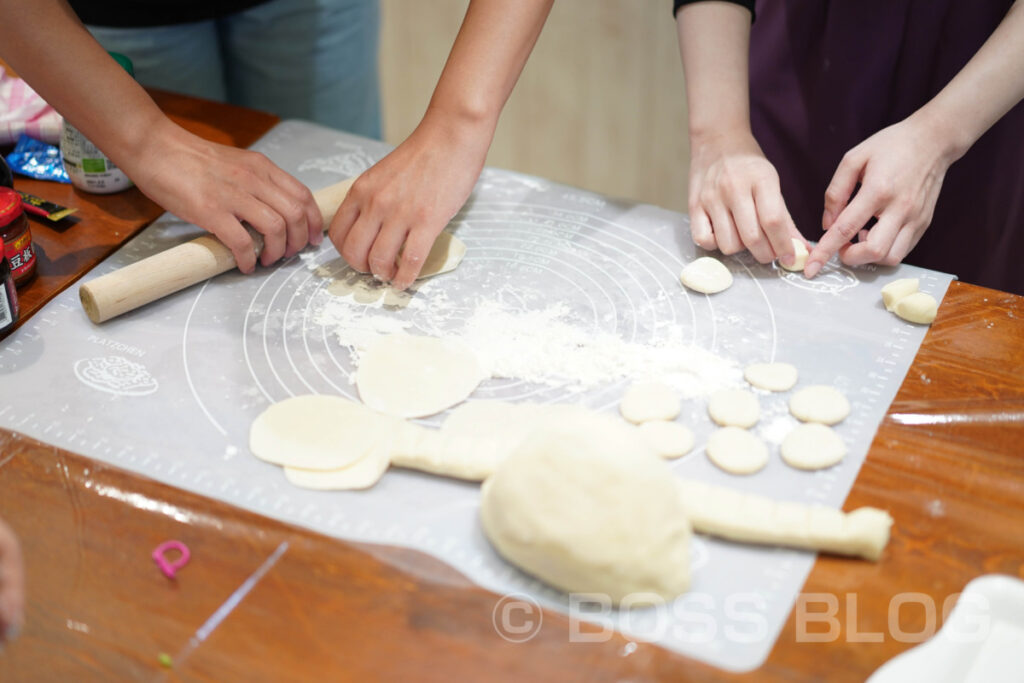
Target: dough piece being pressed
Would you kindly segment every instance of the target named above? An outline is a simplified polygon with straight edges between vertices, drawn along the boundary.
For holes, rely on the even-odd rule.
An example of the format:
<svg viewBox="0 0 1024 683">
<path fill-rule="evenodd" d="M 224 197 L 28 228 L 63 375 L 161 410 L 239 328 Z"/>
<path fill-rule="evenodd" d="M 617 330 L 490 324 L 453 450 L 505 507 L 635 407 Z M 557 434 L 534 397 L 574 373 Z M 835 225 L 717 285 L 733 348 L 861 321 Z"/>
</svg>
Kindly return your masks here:
<svg viewBox="0 0 1024 683">
<path fill-rule="evenodd" d="M 461 263 L 467 251 L 465 243 L 447 231 L 442 231 L 437 237 L 425 261 L 417 279 L 423 279 L 435 275 L 452 271 Z"/>
<path fill-rule="evenodd" d="M 897 302 L 903 298 L 918 291 L 919 287 L 919 278 L 906 278 L 892 281 L 883 287 L 881 291 L 883 302 L 887 311 L 894 312 Z"/>
<path fill-rule="evenodd" d="M 779 265 L 786 270 L 794 272 L 801 271 L 804 269 L 809 253 L 805 244 L 801 241 L 795 238 L 791 238 L 795 254 L 794 263 L 790 266 L 784 265 L 780 259 Z"/>
<path fill-rule="evenodd" d="M 718 260 L 712 257 L 701 257 L 686 265 L 681 271 L 680 280 L 683 285 L 697 292 L 708 294 L 718 293 L 730 287 L 733 283 L 733 276 L 727 267 Z"/>
<path fill-rule="evenodd" d="M 619 406 L 620 412 L 625 419 L 635 424 L 656 420 L 672 420 L 679 415 L 681 408 L 681 401 L 673 389 L 663 384 L 656 382 L 644 382 L 631 385 L 624 394 Z"/>
<path fill-rule="evenodd" d="M 790 398 L 789 408 L 792 415 L 803 422 L 814 422 L 829 425 L 837 424 L 848 416 L 851 408 L 849 402 L 843 394 L 831 386 L 821 385 L 812 385 L 799 390 Z"/>
<path fill-rule="evenodd" d="M 660 456 L 667 459 L 682 457 L 692 450 L 695 441 L 693 432 L 687 427 L 676 422 L 660 421 L 650 421 L 639 425 L 638 430 L 649 446 Z"/>
<path fill-rule="evenodd" d="M 848 513 L 823 506 L 783 502 L 693 480 L 679 480 L 680 495 L 695 531 L 741 542 L 787 546 L 861 557 L 877 562 L 888 541 L 893 520 L 888 513 L 877 508 L 863 507 Z"/>
<path fill-rule="evenodd" d="M 748 383 L 755 387 L 766 390 L 776 392 L 788 391 L 796 384 L 798 377 L 797 368 L 789 363 L 779 362 L 775 363 L 757 363 L 749 365 L 744 369 L 744 377 Z"/>
<path fill-rule="evenodd" d="M 482 529 L 499 554 L 513 564 L 549 584 L 567 592 L 601 594 L 617 604 L 629 596 L 631 604 L 655 603 L 672 600 L 689 587 L 689 548 L 691 532 L 682 498 L 670 468 L 635 437 L 635 432 L 619 421 L 584 419 L 536 433 L 502 464 L 483 485 L 480 509 Z"/>
<path fill-rule="evenodd" d="M 361 356 L 356 381 L 361 399 L 366 406 L 385 414 L 406 418 L 425 417 L 442 411 L 466 399 L 483 379 L 484 373 L 474 352 L 458 340 L 400 334 L 378 337 Z"/>
<path fill-rule="evenodd" d="M 265 461 L 280 465 L 313 470 L 333 470 L 346 467 L 368 454 L 388 433 L 393 420 L 378 414 L 357 403 L 337 396 L 319 395 L 304 395 L 283 400 L 270 406 L 255 419 L 250 428 L 250 449 L 255 456 Z"/>
<path fill-rule="evenodd" d="M 895 312 L 897 316 L 910 322 L 921 324 L 932 324 L 937 314 L 938 303 L 935 298 L 925 292 L 915 292 L 898 300 L 895 305 Z"/>
<path fill-rule="evenodd" d="M 285 466 L 284 470 L 287 480 L 294 485 L 304 488 L 319 490 L 358 490 L 370 488 L 376 484 L 387 470 L 390 463 L 390 444 L 385 439 L 362 458 L 344 468 L 324 471 L 303 469 Z"/>
<path fill-rule="evenodd" d="M 769 451 L 764 442 L 744 429 L 730 426 L 717 430 L 709 437 L 706 447 L 707 457 L 719 468 L 732 474 L 743 475 L 752 474 L 762 469 L 769 462 Z"/>
<path fill-rule="evenodd" d="M 718 425 L 748 428 L 756 424 L 760 417 L 760 409 L 758 399 L 752 392 L 742 389 L 723 389 L 712 394 L 708 403 L 708 411 L 710 416 Z"/>
<path fill-rule="evenodd" d="M 846 448 L 841 438 L 828 426 L 814 422 L 798 425 L 783 440 L 780 447 L 780 453 L 783 460 L 792 467 L 805 470 L 816 470 L 830 467 L 838 463 L 846 455 Z"/>
</svg>

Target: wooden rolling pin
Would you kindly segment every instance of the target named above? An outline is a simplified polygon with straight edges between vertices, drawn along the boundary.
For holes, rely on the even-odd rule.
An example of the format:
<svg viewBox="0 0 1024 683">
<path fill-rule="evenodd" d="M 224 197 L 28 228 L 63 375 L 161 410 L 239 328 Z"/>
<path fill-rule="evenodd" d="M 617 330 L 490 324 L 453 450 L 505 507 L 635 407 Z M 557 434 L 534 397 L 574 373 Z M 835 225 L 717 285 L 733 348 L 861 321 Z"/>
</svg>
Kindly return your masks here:
<svg viewBox="0 0 1024 683">
<path fill-rule="evenodd" d="M 91 321 L 98 324 L 235 268 L 237 264 L 230 250 L 214 236 L 207 234 L 82 284 L 79 289 L 81 303 Z M 314 199 L 321 213 L 325 232 L 356 178 L 353 177 L 314 192 Z M 263 250 L 263 236 L 250 229 L 257 255 Z"/>
</svg>

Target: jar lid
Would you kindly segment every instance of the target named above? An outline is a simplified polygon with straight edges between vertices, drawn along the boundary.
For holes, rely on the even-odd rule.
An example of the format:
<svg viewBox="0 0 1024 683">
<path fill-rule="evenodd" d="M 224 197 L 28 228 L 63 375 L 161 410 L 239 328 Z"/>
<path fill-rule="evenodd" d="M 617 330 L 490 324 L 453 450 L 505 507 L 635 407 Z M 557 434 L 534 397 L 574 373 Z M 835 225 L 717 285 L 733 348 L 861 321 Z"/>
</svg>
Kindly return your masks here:
<svg viewBox="0 0 1024 683">
<path fill-rule="evenodd" d="M 0 187 L 0 228 L 5 227 L 23 213 L 20 195 L 12 189 L 4 187 Z"/>
</svg>

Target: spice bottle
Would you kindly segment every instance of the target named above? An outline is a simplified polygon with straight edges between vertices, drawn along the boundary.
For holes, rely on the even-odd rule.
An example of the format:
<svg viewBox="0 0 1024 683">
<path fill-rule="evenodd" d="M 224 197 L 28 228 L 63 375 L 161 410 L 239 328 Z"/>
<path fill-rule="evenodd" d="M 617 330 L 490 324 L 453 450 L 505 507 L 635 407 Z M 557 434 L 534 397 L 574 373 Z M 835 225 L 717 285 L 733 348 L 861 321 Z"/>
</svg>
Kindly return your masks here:
<svg viewBox="0 0 1024 683">
<path fill-rule="evenodd" d="M 133 183 L 124 172 L 77 129 L 65 119 L 63 126 L 60 148 L 65 168 L 72 184 L 76 187 L 87 192 L 98 194 L 112 194 L 132 187 Z M 111 52 L 110 54 L 128 73 L 134 77 L 132 61 L 124 55 Z"/>
<path fill-rule="evenodd" d="M 14 283 L 19 287 L 31 280 L 36 272 L 36 256 L 32 241 L 30 226 L 22 208 L 21 196 L 12 189 L 0 187 L 0 238 L 4 243 L 4 256 L 9 264 Z"/>
<path fill-rule="evenodd" d="M 17 295 L 13 277 L 9 264 L 4 254 L 4 241 L 0 238 L 0 339 L 12 330 L 18 319 L 19 311 Z"/>
</svg>

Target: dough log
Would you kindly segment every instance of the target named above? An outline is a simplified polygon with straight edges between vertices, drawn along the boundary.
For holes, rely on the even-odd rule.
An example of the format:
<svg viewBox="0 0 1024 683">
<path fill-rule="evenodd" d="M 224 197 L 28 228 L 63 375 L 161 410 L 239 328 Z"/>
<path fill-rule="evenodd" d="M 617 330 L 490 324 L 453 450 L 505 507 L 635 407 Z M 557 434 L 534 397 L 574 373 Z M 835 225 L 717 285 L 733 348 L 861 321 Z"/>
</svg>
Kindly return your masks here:
<svg viewBox="0 0 1024 683">
<path fill-rule="evenodd" d="M 888 512 L 875 508 L 865 507 L 846 513 L 829 507 L 778 501 L 692 480 L 680 480 L 679 489 L 689 518 L 695 531 L 740 542 L 786 546 L 860 557 L 877 562 L 888 542 L 893 521 Z"/>
</svg>

